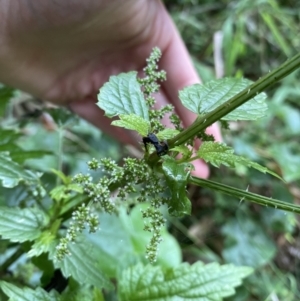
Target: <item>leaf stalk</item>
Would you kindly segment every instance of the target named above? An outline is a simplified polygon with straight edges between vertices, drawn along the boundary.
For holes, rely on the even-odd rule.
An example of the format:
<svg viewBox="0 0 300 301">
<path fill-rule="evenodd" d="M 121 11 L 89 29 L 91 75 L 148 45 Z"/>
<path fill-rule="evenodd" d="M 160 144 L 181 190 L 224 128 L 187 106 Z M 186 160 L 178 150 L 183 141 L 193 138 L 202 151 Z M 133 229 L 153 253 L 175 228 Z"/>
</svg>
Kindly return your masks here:
<svg viewBox="0 0 300 301">
<path fill-rule="evenodd" d="M 270 198 L 253 193 L 216 182 L 191 176 L 188 182 L 195 185 L 212 189 L 234 197 L 240 198 L 241 200 L 245 200 L 262 205 L 266 207 L 273 207 L 273 208 L 296 213 L 300 214 L 300 206 L 284 202 L 276 199 Z"/>
</svg>

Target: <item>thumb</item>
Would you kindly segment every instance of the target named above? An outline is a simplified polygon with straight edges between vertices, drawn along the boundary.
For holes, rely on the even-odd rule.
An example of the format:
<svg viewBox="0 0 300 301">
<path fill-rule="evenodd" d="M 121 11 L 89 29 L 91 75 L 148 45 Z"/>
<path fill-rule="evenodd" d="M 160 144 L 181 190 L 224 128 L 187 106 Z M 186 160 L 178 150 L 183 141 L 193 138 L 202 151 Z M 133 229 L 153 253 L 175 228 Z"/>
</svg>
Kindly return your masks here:
<svg viewBox="0 0 300 301">
<path fill-rule="evenodd" d="M 165 11 L 166 15 L 165 18 L 168 18 L 168 26 L 165 27 L 169 38 L 169 42 L 163 52 L 160 67 L 167 72 L 167 81 L 163 83 L 162 88 L 169 102 L 174 105 L 177 113 L 180 117 L 183 123 L 184 127 L 187 127 L 193 123 L 197 116 L 197 115 L 185 108 L 182 104 L 178 97 L 178 91 L 182 89 L 186 86 L 201 82 L 201 81 L 193 65 L 188 52 L 173 22 L 167 12 Z M 209 176 L 209 168 L 202 160 L 198 160 L 193 163 L 195 167 L 194 175 L 206 178 Z M 208 132 L 213 135 L 217 141 L 221 141 L 221 135 L 220 130 L 217 124 L 215 124 L 209 128 Z M 197 147 L 200 147 L 200 142 L 197 142 Z"/>
</svg>

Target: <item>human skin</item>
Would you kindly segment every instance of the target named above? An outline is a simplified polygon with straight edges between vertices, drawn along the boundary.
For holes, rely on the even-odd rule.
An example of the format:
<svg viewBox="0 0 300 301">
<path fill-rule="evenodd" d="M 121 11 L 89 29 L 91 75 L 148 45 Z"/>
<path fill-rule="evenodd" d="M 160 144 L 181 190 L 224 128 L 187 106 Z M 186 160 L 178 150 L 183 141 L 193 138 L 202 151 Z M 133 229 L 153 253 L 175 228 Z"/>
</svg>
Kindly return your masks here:
<svg viewBox="0 0 300 301">
<path fill-rule="evenodd" d="M 30 93 L 38 98 L 69 107 L 73 111 L 114 137 L 123 143 L 137 144 L 137 138 L 128 131 L 110 125 L 111 120 L 103 116 L 103 112 L 95 104 L 99 89 L 112 75 L 133 70 L 141 72 L 146 60 L 154 46 L 160 47 L 162 55 L 159 67 L 167 72 L 167 81 L 163 83 L 161 91 L 156 98 L 159 106 L 169 103 L 174 105 L 185 126 L 189 125 L 197 118 L 194 114 L 183 107 L 178 98 L 178 91 L 185 86 L 201 82 L 192 64 L 188 53 L 168 13 L 160 0 L 59 0 L 37 1 L 15 0 L 0 0 L 0 82 L 4 83 Z M 196 169 L 195 174 L 202 177 L 207 177 L 209 173 L 208 167 L 200 160 L 194 163 Z M 216 124 L 207 130 L 218 140 L 222 139 Z"/>
</svg>

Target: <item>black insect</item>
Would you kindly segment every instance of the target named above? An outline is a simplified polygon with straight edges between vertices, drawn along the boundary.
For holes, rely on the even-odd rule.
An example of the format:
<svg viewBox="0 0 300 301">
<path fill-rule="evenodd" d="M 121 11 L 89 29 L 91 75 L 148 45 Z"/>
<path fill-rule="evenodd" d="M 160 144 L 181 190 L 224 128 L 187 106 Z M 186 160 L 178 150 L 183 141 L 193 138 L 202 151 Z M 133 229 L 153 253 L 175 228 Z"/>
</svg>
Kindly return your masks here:
<svg viewBox="0 0 300 301">
<path fill-rule="evenodd" d="M 159 141 L 159 140 L 155 134 L 151 133 L 150 133 L 146 136 L 148 137 L 143 137 L 143 142 L 146 150 L 147 152 L 147 144 L 150 143 L 155 147 L 157 155 L 160 156 L 167 154 L 169 148 L 167 142 L 168 141 Z"/>
<path fill-rule="evenodd" d="M 12 113 L 12 117 L 19 121 L 23 120 L 27 118 L 31 118 L 36 119 L 42 115 L 45 108 L 45 103 L 39 99 L 37 99 L 28 94 L 24 93 L 22 93 L 19 97 L 12 100 L 11 104 L 11 108 L 10 112 Z"/>
</svg>

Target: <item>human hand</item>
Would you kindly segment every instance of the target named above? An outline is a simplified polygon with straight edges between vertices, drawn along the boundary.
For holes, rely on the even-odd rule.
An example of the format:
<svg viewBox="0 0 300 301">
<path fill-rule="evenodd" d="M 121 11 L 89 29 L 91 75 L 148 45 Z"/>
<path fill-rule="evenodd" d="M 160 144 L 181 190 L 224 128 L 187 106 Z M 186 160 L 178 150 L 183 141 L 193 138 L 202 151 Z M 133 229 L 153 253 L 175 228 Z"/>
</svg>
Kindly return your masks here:
<svg viewBox="0 0 300 301">
<path fill-rule="evenodd" d="M 167 81 L 162 84 L 162 90 L 157 98 L 159 106 L 169 103 L 174 105 L 185 126 L 189 125 L 195 120 L 196 116 L 182 106 L 178 98 L 178 91 L 185 86 L 201 82 L 193 67 L 186 49 L 170 17 L 160 0 L 102 0 L 79 1 L 73 0 L 57 1 L 31 1 L 16 0 L 0 3 L 2 16 L 0 34 L 3 38 L 0 47 L 0 81 L 30 93 L 36 97 L 62 105 L 66 105 L 76 113 L 124 143 L 136 144 L 136 138 L 127 131 L 110 125 L 111 120 L 103 116 L 103 112 L 95 105 L 98 91 L 111 75 L 132 70 L 142 71 L 145 61 L 154 46 L 160 47 L 163 55 L 159 67 L 167 72 Z M 195 163 L 196 175 L 207 178 L 209 171 L 207 165 L 200 161 Z M 208 131 L 215 136 L 216 140 L 220 140 L 220 133 L 217 126 L 213 125 Z"/>
</svg>

